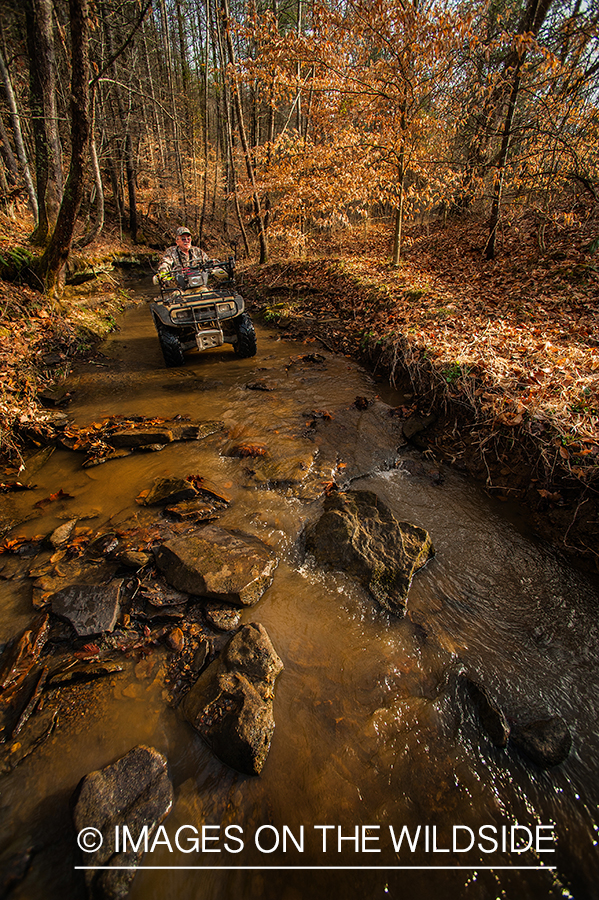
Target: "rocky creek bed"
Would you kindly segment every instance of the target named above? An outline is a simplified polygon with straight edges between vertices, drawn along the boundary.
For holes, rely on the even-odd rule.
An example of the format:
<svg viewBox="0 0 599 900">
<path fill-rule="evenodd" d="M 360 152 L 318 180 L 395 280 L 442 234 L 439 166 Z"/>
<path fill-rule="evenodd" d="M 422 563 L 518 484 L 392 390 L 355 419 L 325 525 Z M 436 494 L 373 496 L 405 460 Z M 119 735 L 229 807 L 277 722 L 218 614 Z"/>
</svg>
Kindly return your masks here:
<svg viewBox="0 0 599 900">
<path fill-rule="evenodd" d="M 252 828 L 300 825 L 289 810 L 301 807 L 305 828 L 321 823 L 362 825 L 425 821 L 507 821 L 520 815 L 537 824 L 552 816 L 562 828 L 557 871 L 542 873 L 539 881 L 491 875 L 476 885 L 468 873 L 448 883 L 448 896 L 487 897 L 489 891 L 521 883 L 522 896 L 557 897 L 574 885 L 583 898 L 593 878 L 593 862 L 579 867 L 579 848 L 592 838 L 596 782 L 587 717 L 597 703 L 595 589 L 551 558 L 545 564 L 507 525 L 497 525 L 500 565 L 516 570 L 500 585 L 485 559 L 479 588 L 451 585 L 470 538 L 459 534 L 450 553 L 447 534 L 464 528 L 450 511 L 442 529 L 431 513 L 435 491 L 444 492 L 446 472 L 410 444 L 410 428 L 384 390 L 345 358 L 279 342 L 263 332 L 257 361 L 236 361 L 226 351 L 194 356 L 182 372 L 162 369 L 150 324 L 137 309 L 100 359 L 87 365 L 72 383 L 73 411 L 51 414 L 26 435 L 39 446 L 15 478 L 7 507 L 0 573 L 6 596 L 0 666 L 1 762 L 10 811 L 2 837 L 2 886 L 14 896 L 94 896 L 161 896 L 161 880 L 133 879 L 144 850 L 115 846 L 115 828 L 145 829 L 149 840 L 184 822 Z M 44 767 L 60 772 L 56 811 L 48 810 L 49 785 L 20 802 L 19 792 L 34 785 Z M 400 514 L 392 480 L 398 476 L 425 500 L 421 519 L 416 508 Z M 230 883 L 218 880 L 179 883 L 188 896 L 229 896 Z M 119 710 L 133 700 L 154 724 L 122 727 Z M 301 771 L 310 805 L 285 797 L 291 770 Z M 100 831 L 103 847 L 77 849 L 75 837 L 89 827 Z M 536 569 L 547 597 L 545 608 L 526 581 Z M 507 590 L 486 621 L 477 594 L 488 600 Z M 586 634 L 567 675 L 562 663 L 582 632 Z M 354 640 L 360 648 L 346 665 L 338 645 Z M 348 666 L 349 686 L 326 671 L 326 658 L 333 668 Z M 566 790 L 570 799 L 558 818 L 552 798 Z M 77 764 L 67 773 L 56 760 L 62 752 Z M 263 895 L 280 896 L 281 882 L 273 878 Z M 240 895 L 252 896 L 258 882 L 248 881 Z M 320 874 L 316 894 L 331 893 Z M 528 554 L 529 568 L 519 566 L 517 554 Z M 566 584 L 581 596 L 563 598 Z M 57 851 L 64 862 L 47 869 Z M 104 869 L 76 872 L 82 863 Z M 385 851 L 387 868 L 398 858 Z M 444 566 L 448 581 L 435 581 Z"/>
</svg>

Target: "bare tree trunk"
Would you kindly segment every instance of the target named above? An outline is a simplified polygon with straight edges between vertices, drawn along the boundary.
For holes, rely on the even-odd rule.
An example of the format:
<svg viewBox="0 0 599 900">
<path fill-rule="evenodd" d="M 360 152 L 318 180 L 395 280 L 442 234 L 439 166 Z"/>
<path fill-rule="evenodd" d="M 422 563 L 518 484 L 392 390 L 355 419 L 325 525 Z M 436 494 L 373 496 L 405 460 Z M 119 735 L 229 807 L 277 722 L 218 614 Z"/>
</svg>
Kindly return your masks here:
<svg viewBox="0 0 599 900">
<path fill-rule="evenodd" d="M 168 24 L 168 17 L 165 0 L 160 0 L 160 6 L 164 44 L 164 48 L 167 62 L 167 76 L 173 119 L 173 132 L 176 167 L 179 178 L 179 182 L 182 194 L 182 197 L 185 219 L 187 215 L 187 198 L 184 173 L 181 152 L 180 130 L 173 74 L 172 55 L 170 43 L 170 30 Z"/>
<path fill-rule="evenodd" d="M 37 199 L 38 203 L 38 223 L 31 237 L 32 242 L 44 245 L 57 217 L 62 190 L 61 149 L 58 136 L 55 73 L 55 63 L 52 18 L 52 6 L 50 0 L 26 0 L 25 13 L 29 62 L 32 124 L 35 144 Z"/>
<path fill-rule="evenodd" d="M 502 143 L 494 183 L 494 193 L 489 228 L 489 236 L 485 250 L 486 257 L 489 261 L 495 257 L 496 243 L 496 237 L 500 215 L 505 172 L 509 151 L 513 120 L 520 87 L 520 79 L 521 63 L 519 63 L 515 71 L 503 130 Z"/>
<path fill-rule="evenodd" d="M 393 250 L 392 265 L 395 267 L 399 266 L 402 252 L 403 224 L 405 189 L 406 163 L 406 150 L 405 139 L 406 117 L 405 98 L 402 102 L 400 123 L 401 133 L 401 143 L 398 164 L 398 202 L 395 211 L 394 241 Z"/>
<path fill-rule="evenodd" d="M 96 208 L 95 221 L 93 226 L 90 230 L 77 244 L 78 248 L 82 248 L 92 243 L 99 235 L 103 229 L 105 217 L 105 209 L 103 185 L 98 159 L 95 132 L 95 93 L 94 91 L 91 102 L 92 118 L 90 129 L 91 134 L 90 147 L 90 155 L 96 195 Z"/>
<path fill-rule="evenodd" d="M 301 82 L 301 63 L 298 61 L 296 69 L 297 93 L 296 120 L 298 136 L 302 134 L 302 121 Z M 300 37 L 302 32 L 302 0 L 297 0 L 297 36 Z"/>
<path fill-rule="evenodd" d="M 129 208 L 129 228 L 133 242 L 137 243 L 137 234 L 138 224 L 136 202 L 136 175 L 130 130 L 129 118 L 125 113 L 123 102 L 119 86 L 114 85 L 114 92 L 120 123 L 120 129 L 124 131 L 123 151 Z M 103 4 L 100 4 L 103 12 L 104 29 L 109 60 L 106 65 L 109 69 L 114 67 L 115 55 L 111 31 L 108 26 Z"/>
<path fill-rule="evenodd" d="M 209 103 L 208 99 L 209 83 L 209 46 L 210 24 L 211 20 L 210 15 L 210 0 L 205 0 L 206 20 L 205 49 L 204 57 L 203 90 L 203 100 L 204 118 L 203 125 L 204 129 L 203 140 L 203 163 L 204 167 L 203 182 L 203 192 L 201 213 L 199 231 L 199 243 L 201 244 L 208 200 L 208 171 L 209 149 Z"/>
<path fill-rule="evenodd" d="M 89 17 L 88 0 L 69 0 L 71 40 L 71 156 L 69 172 L 55 228 L 47 248 L 38 265 L 47 293 L 55 293 L 62 279 L 72 243 L 76 221 L 83 193 L 88 149 L 89 127 Z"/>
<path fill-rule="evenodd" d="M 229 24 L 229 11 L 228 0 L 222 0 L 222 7 L 224 18 L 224 25 L 229 54 L 229 59 L 231 66 L 231 85 L 237 114 L 239 135 L 244 155 L 248 177 L 252 186 L 254 211 L 258 229 L 260 252 L 260 263 L 264 264 L 268 258 L 268 250 L 267 239 L 264 224 L 264 215 L 261 208 L 253 164 L 246 136 L 241 102 L 235 70 L 235 54 Z"/>
<path fill-rule="evenodd" d="M 154 83 L 147 45 L 145 22 L 142 31 L 142 35 L 145 61 L 150 92 L 152 112 L 153 124 L 158 145 L 160 161 L 161 171 L 165 170 L 166 166 L 164 144 L 164 122 L 160 123 L 158 115 Z"/>
<path fill-rule="evenodd" d="M 133 242 L 137 244 L 138 225 L 136 197 L 136 177 L 133 159 L 132 141 L 129 130 L 127 130 L 125 141 L 125 151 L 126 173 L 128 194 L 129 206 L 129 226 Z"/>
<path fill-rule="evenodd" d="M 230 174 L 237 220 L 243 239 L 246 254 L 249 256 L 249 244 L 245 227 L 243 221 L 238 197 L 236 167 L 233 149 L 231 114 L 227 88 L 224 74 L 226 66 L 225 62 L 221 31 L 220 27 L 217 27 L 217 39 L 221 69 L 223 76 L 223 90 L 224 96 L 225 122 L 227 157 L 230 168 Z"/>
<path fill-rule="evenodd" d="M 0 72 L 9 109 L 17 156 L 22 169 L 29 201 L 29 205 L 37 224 L 38 214 L 38 206 L 36 193 L 24 144 L 20 122 L 20 118 L 10 76 L 4 58 L 1 47 L 0 50 Z"/>
<path fill-rule="evenodd" d="M 16 185 L 18 181 L 18 166 L 11 147 L 8 135 L 0 116 L 0 152 L 5 166 L 9 185 Z"/>
</svg>

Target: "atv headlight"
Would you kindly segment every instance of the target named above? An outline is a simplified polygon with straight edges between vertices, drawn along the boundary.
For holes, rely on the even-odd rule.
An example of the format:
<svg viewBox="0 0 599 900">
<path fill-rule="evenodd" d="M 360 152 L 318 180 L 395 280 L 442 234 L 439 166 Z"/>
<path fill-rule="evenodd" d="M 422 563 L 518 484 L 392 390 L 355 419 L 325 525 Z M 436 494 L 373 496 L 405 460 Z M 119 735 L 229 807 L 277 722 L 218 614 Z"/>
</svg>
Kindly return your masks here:
<svg viewBox="0 0 599 900">
<path fill-rule="evenodd" d="M 217 309 L 219 314 L 225 314 L 230 312 L 235 309 L 235 304 L 230 302 L 222 303 L 217 304 Z"/>
</svg>

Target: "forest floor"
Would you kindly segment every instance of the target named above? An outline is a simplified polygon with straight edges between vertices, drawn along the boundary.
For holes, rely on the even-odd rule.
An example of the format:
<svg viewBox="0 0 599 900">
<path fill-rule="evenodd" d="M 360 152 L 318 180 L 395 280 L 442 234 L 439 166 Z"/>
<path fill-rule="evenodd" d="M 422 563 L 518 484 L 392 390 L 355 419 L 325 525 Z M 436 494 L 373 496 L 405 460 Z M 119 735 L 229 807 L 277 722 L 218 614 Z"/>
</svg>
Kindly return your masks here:
<svg viewBox="0 0 599 900">
<path fill-rule="evenodd" d="M 496 260 L 488 262 L 482 253 L 486 238 L 484 222 L 472 219 L 407 228 L 404 257 L 399 268 L 390 267 L 390 225 L 368 225 L 317 238 L 300 259 L 279 258 L 265 266 L 243 266 L 243 290 L 255 314 L 294 337 L 360 358 L 403 389 L 406 403 L 394 413 L 428 426 L 413 439 L 436 460 L 462 468 L 484 483 L 491 496 L 522 503 L 539 534 L 599 570 L 599 211 L 595 203 L 564 214 L 542 229 L 527 215 L 504 230 Z M 0 442 L 5 459 L 18 459 L 23 447 L 18 435 L 23 422 L 34 421 L 60 397 L 60 385 L 74 360 L 85 357 L 113 326 L 116 313 L 130 302 L 119 278 L 109 271 L 99 271 L 98 278 L 77 287 L 68 287 L 59 305 L 25 285 L 0 280 Z M 100 266 L 103 259 L 140 252 L 108 226 L 100 244 L 94 244 L 78 261 Z M 9 253 L 27 253 L 30 225 L 25 216 L 19 223 L 0 219 L 0 269 Z"/>
</svg>

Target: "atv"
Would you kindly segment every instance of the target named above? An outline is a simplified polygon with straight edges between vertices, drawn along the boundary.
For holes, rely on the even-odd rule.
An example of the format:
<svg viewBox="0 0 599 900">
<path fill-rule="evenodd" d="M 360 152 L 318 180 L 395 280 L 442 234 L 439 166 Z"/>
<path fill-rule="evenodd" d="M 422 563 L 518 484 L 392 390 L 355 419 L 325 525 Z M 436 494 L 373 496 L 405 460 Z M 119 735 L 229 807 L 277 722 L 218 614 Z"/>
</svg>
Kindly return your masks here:
<svg viewBox="0 0 599 900">
<path fill-rule="evenodd" d="M 236 355 L 241 358 L 249 358 L 256 354 L 257 345 L 254 327 L 249 316 L 246 312 L 243 297 L 237 293 L 234 276 L 235 270 L 235 258 L 231 256 L 225 261 L 211 260 L 196 268 L 181 268 L 171 273 L 157 276 L 161 298 L 149 303 L 166 367 L 175 367 L 185 364 L 184 352 L 194 347 L 201 351 L 228 343 L 232 344 Z"/>
</svg>

